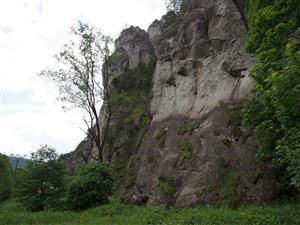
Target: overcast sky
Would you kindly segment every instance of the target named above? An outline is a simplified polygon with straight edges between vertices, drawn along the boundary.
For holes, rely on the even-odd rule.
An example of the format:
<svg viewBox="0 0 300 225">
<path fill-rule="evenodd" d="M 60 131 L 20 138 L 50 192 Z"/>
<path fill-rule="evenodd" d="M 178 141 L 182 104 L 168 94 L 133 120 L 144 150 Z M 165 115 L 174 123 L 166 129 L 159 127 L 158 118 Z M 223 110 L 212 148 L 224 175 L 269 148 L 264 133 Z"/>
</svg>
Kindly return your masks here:
<svg viewBox="0 0 300 225">
<path fill-rule="evenodd" d="M 37 76 L 38 72 L 47 67 L 54 65 L 54 56 L 69 38 L 68 34 L 71 26 L 79 20 L 92 24 L 102 29 L 103 33 L 116 37 L 126 25 L 133 25 L 146 29 L 154 19 L 158 19 L 165 13 L 164 0 L 0 0 L 0 122 L 0 152 L 8 154 L 26 154 L 37 149 L 41 145 L 47 144 L 52 146 L 62 153 L 72 151 L 85 136 L 80 127 L 85 129 L 82 119 L 82 114 L 75 110 L 65 112 L 61 110 L 61 104 L 56 102 L 57 90 L 54 84 Z"/>
</svg>

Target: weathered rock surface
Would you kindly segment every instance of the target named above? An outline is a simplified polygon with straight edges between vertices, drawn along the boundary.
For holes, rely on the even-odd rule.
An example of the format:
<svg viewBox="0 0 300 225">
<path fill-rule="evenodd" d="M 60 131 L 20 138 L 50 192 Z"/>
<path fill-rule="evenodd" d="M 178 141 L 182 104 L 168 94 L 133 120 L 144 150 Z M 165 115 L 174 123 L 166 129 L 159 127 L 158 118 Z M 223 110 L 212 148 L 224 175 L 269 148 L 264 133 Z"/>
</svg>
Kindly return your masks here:
<svg viewBox="0 0 300 225">
<path fill-rule="evenodd" d="M 242 103 L 248 100 L 252 84 L 246 72 L 253 61 L 251 57 L 243 52 L 243 47 L 247 31 L 247 22 L 245 18 L 243 0 L 184 0 L 178 17 L 173 13 L 169 13 L 160 20 L 156 20 L 148 29 L 148 34 L 140 29 L 132 27 L 122 32 L 116 43 L 116 50 L 109 68 L 114 75 L 111 82 L 113 92 L 118 96 L 123 95 L 128 98 L 119 102 L 114 112 L 114 117 L 110 126 L 110 138 L 105 151 L 105 157 L 115 169 L 119 177 L 116 189 L 126 203 L 161 205 L 172 204 L 179 207 L 192 206 L 200 204 L 224 204 L 233 206 L 243 203 L 261 203 L 271 201 L 276 193 L 276 184 L 270 165 L 257 162 L 255 156 L 257 147 L 255 141 L 241 125 L 239 113 Z"/>
<path fill-rule="evenodd" d="M 62 155 L 61 157 L 62 161 L 63 159 L 67 165 L 69 175 L 70 174 L 71 175 L 75 174 L 76 171 L 79 166 L 86 163 L 85 160 L 89 160 L 87 161 L 92 162 L 94 161 L 91 156 L 93 154 L 95 154 L 94 146 L 92 141 L 89 139 L 87 138 L 82 141 L 81 142 L 73 152 L 66 154 Z M 87 156 L 87 158 L 84 157 Z"/>
<path fill-rule="evenodd" d="M 158 121 L 174 114 L 180 114 L 192 117 L 196 117 L 207 113 L 219 104 L 220 101 L 227 102 L 234 102 L 246 98 L 250 88 L 244 84 L 244 79 L 248 79 L 245 72 L 253 60 L 243 52 L 243 45 L 247 31 L 244 22 L 242 21 L 240 12 L 234 2 L 226 0 L 222 1 L 184 1 L 178 22 L 174 24 L 172 29 L 163 32 L 160 42 L 156 46 L 158 60 L 154 76 L 153 97 L 151 104 L 151 111 L 154 116 L 154 120 Z M 240 90 L 240 86 L 249 89 L 245 91 Z"/>
<path fill-rule="evenodd" d="M 156 49 L 157 62 L 153 79 L 151 106 L 152 119 L 151 124 L 137 155 L 139 164 L 137 180 L 134 186 L 123 198 L 125 202 L 134 203 L 162 204 L 173 203 L 178 207 L 202 204 L 213 204 L 220 203 L 237 204 L 241 202 L 254 202 L 258 203 L 270 201 L 274 194 L 272 171 L 267 165 L 260 165 L 255 161 L 256 147 L 255 141 L 242 127 L 238 116 L 240 104 L 248 98 L 252 84 L 246 72 L 253 60 L 243 52 L 243 46 L 247 31 L 243 13 L 243 1 L 237 1 L 219 0 L 215 1 L 196 0 L 187 0 L 183 2 L 179 18 L 172 23 L 165 25 L 172 16 L 169 14 L 160 21 L 155 21 L 148 29 L 149 37 Z"/>
</svg>

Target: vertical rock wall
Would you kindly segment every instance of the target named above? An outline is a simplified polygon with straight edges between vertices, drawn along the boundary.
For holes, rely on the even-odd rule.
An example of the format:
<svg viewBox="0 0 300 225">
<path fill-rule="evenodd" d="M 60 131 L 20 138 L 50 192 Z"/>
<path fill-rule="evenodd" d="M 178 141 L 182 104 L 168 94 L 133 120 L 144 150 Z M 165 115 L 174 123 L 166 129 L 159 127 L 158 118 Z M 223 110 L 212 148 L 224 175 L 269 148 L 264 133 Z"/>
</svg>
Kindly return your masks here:
<svg viewBox="0 0 300 225">
<path fill-rule="evenodd" d="M 244 12 L 244 0 L 184 0 L 178 17 L 172 12 L 153 22 L 147 32 L 135 27 L 131 27 L 122 32 L 116 43 L 116 51 L 111 57 L 110 70 L 113 75 L 111 85 L 114 98 L 114 112 L 110 130 L 110 136 L 105 151 L 105 158 L 115 169 L 117 176 L 116 190 L 127 203 L 162 205 L 170 204 L 180 207 L 202 204 L 223 204 L 233 206 L 243 203 L 257 203 L 268 202 L 274 198 L 276 186 L 270 166 L 256 161 L 255 156 L 257 147 L 255 141 L 240 124 L 240 108 L 250 95 L 251 83 L 246 71 L 254 60 L 243 52 L 243 46 L 247 31 L 247 23 Z"/>
</svg>

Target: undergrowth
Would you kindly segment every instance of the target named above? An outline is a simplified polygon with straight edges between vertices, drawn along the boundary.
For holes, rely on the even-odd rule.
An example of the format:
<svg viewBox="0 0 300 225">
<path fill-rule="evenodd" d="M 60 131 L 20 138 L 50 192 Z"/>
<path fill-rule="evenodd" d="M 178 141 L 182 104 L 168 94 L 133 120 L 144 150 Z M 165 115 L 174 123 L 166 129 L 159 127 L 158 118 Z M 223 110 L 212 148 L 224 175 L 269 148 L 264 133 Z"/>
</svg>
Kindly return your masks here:
<svg viewBox="0 0 300 225">
<path fill-rule="evenodd" d="M 91 209 L 82 212 L 56 211 L 55 210 L 36 213 L 27 212 L 20 204 L 13 200 L 3 203 L 0 207 L 0 225 L 18 225 L 37 224 L 41 225 L 45 224 L 58 225 L 77 225 L 81 224 L 88 225 L 150 225 L 191 225 L 195 224 L 200 225 L 225 225 L 227 224 L 234 225 L 293 225 L 300 224 L 300 204 L 284 204 L 267 207 L 247 207 L 236 210 L 208 207 L 198 208 L 176 209 L 173 208 L 167 209 L 156 207 L 136 206 L 124 205 L 113 199 L 109 204 Z"/>
</svg>

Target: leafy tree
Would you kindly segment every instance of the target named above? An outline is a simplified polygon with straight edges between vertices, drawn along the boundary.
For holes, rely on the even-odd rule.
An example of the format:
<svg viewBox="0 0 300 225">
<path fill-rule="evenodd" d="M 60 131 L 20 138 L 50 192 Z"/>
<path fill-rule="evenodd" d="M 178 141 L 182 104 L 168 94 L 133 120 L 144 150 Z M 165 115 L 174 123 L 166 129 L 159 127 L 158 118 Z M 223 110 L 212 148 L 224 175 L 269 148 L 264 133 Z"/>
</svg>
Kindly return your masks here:
<svg viewBox="0 0 300 225">
<path fill-rule="evenodd" d="M 247 51 L 255 56 L 256 62 L 250 73 L 254 83 L 253 97 L 251 101 L 244 112 L 244 122 L 254 133 L 257 137 L 259 146 L 258 155 L 261 160 L 271 160 L 278 169 L 287 171 L 291 179 L 291 183 L 295 188 L 300 188 L 300 0 L 249 0 L 247 3 L 247 10 L 250 28 L 246 44 Z"/>
<path fill-rule="evenodd" d="M 165 4 L 166 4 L 167 11 L 173 11 L 177 14 L 179 14 L 182 2 L 182 0 L 165 0 Z"/>
<path fill-rule="evenodd" d="M 65 189 L 65 176 L 66 172 L 64 163 L 58 160 L 58 155 L 54 149 L 46 145 L 39 148 L 36 152 L 31 154 L 31 159 L 28 163 L 26 168 L 22 175 L 23 180 L 19 183 L 18 191 L 22 202 L 28 210 L 33 211 L 42 211 L 47 208 L 59 206 L 58 205 L 64 193 Z"/>
<path fill-rule="evenodd" d="M 5 200 L 9 198 L 13 185 L 12 174 L 12 169 L 8 159 L 5 155 L 0 154 L 0 202 Z"/>
<path fill-rule="evenodd" d="M 79 169 L 78 173 L 71 182 L 68 189 L 68 202 L 71 208 L 75 210 L 81 210 L 96 206 L 100 204 L 103 204 L 107 202 L 109 197 L 112 193 L 113 182 L 111 170 L 103 163 L 97 163 L 93 164 L 89 164 L 85 165 Z"/>
<path fill-rule="evenodd" d="M 78 26 L 71 29 L 72 40 L 67 44 L 63 48 L 56 56 L 57 62 L 63 69 L 58 70 L 48 69 L 41 72 L 40 75 L 50 78 L 58 85 L 60 93 L 59 100 L 67 104 L 64 109 L 77 108 L 83 109 L 88 114 L 88 118 L 84 117 L 83 119 L 88 129 L 86 133 L 89 138 L 93 140 L 98 150 L 98 156 L 97 160 L 103 161 L 102 154 L 106 141 L 111 115 L 111 109 L 109 85 L 109 73 L 107 63 L 110 52 L 109 45 L 112 39 L 102 34 L 99 30 L 92 26 L 79 22 Z M 102 101 L 106 109 L 101 112 L 104 114 L 103 123 L 100 125 L 100 105 Z M 87 157 L 93 157 L 90 153 Z M 103 62 L 103 69 L 100 68 Z M 84 159 L 87 161 L 85 156 L 83 155 Z"/>
</svg>

